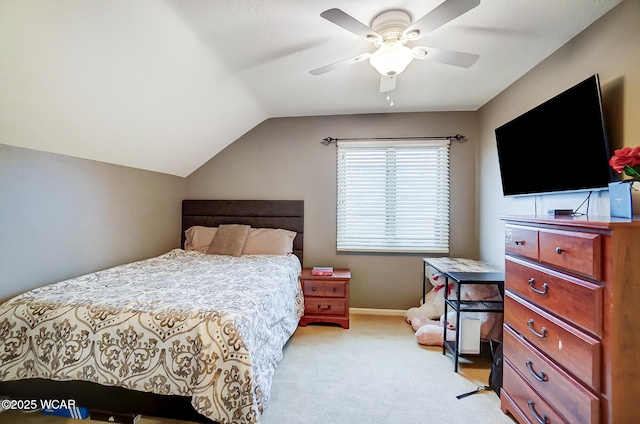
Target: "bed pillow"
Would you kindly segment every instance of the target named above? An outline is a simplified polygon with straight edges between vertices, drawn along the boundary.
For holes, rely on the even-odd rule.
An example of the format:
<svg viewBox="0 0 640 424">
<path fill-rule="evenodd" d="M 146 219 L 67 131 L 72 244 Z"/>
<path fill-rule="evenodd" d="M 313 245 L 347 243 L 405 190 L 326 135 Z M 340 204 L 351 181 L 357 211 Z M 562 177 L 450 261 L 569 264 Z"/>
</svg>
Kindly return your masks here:
<svg viewBox="0 0 640 424">
<path fill-rule="evenodd" d="M 220 225 L 214 237 L 212 242 L 207 251 L 208 254 L 215 254 L 235 256 L 241 256 L 249 233 L 250 227 L 249 225 L 228 224 L 226 225 Z"/>
<path fill-rule="evenodd" d="M 206 253 L 214 238 L 218 228 L 216 227 L 193 226 L 185 231 L 185 250 L 198 251 L 202 253 Z"/>
<path fill-rule="evenodd" d="M 243 255 L 267 254 L 280 255 L 286 255 L 293 252 L 293 242 L 296 236 L 297 232 L 281 229 L 259 228 L 252 228 L 249 232 L 247 239 L 242 252 Z"/>
</svg>

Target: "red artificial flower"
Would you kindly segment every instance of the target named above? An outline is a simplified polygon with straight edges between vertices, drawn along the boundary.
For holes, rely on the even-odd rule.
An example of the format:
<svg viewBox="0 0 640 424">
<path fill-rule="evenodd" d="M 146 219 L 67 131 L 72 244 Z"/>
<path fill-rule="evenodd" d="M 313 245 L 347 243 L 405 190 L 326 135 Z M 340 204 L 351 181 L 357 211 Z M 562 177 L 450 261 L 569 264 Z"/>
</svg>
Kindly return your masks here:
<svg viewBox="0 0 640 424">
<path fill-rule="evenodd" d="M 640 146 L 632 147 L 625 147 L 621 149 L 615 150 L 614 156 L 610 158 L 609 164 L 616 172 L 620 173 L 624 171 L 627 171 L 626 166 L 633 168 L 640 165 Z"/>
</svg>

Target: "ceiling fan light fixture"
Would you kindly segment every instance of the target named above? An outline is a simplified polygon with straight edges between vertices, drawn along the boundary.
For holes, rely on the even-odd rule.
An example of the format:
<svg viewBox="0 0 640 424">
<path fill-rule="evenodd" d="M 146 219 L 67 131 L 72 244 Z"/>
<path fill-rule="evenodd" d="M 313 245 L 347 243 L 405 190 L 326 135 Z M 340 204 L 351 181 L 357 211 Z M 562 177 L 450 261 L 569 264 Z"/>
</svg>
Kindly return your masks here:
<svg viewBox="0 0 640 424">
<path fill-rule="evenodd" d="M 405 70 L 408 65 L 413 59 L 413 53 L 411 49 L 405 46 L 399 40 L 388 40 L 378 50 L 371 55 L 370 59 L 370 63 L 381 75 L 388 76 L 394 76 L 399 74 Z"/>
</svg>

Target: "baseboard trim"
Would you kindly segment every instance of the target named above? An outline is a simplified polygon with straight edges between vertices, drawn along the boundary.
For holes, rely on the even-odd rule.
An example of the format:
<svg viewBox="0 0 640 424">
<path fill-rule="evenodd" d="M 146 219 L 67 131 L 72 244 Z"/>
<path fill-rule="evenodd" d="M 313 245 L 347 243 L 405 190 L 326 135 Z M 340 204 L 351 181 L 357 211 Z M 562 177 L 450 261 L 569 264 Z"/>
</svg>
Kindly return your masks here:
<svg viewBox="0 0 640 424">
<path fill-rule="evenodd" d="M 349 313 L 355 315 L 376 315 L 399 316 L 404 316 L 406 311 L 404 310 L 385 309 L 363 308 L 349 308 Z"/>
</svg>

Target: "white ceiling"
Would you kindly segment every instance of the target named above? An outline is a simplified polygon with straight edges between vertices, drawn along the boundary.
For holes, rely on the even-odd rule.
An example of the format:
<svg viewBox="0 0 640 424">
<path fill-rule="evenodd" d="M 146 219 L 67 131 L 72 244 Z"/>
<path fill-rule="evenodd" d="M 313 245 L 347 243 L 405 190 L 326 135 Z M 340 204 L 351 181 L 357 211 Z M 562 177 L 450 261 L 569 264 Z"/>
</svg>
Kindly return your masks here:
<svg viewBox="0 0 640 424">
<path fill-rule="evenodd" d="M 440 4 L 443 0 L 351 0 L 347 1 L 241 0 L 0 0 L 0 143 L 80 157 L 186 177 L 229 144 L 268 117 L 421 111 L 461 111 L 479 108 L 613 7 L 621 0 L 482 0 L 481 5 L 412 43 L 479 54 L 481 58 L 468 70 L 432 62 L 414 61 L 398 78 L 392 108 L 379 91 L 379 76 L 367 61 L 316 76 L 308 74 L 313 69 L 376 49 L 372 44 L 320 17 L 322 11 L 338 7 L 366 25 L 383 10 L 404 9 L 416 20 Z"/>
</svg>

